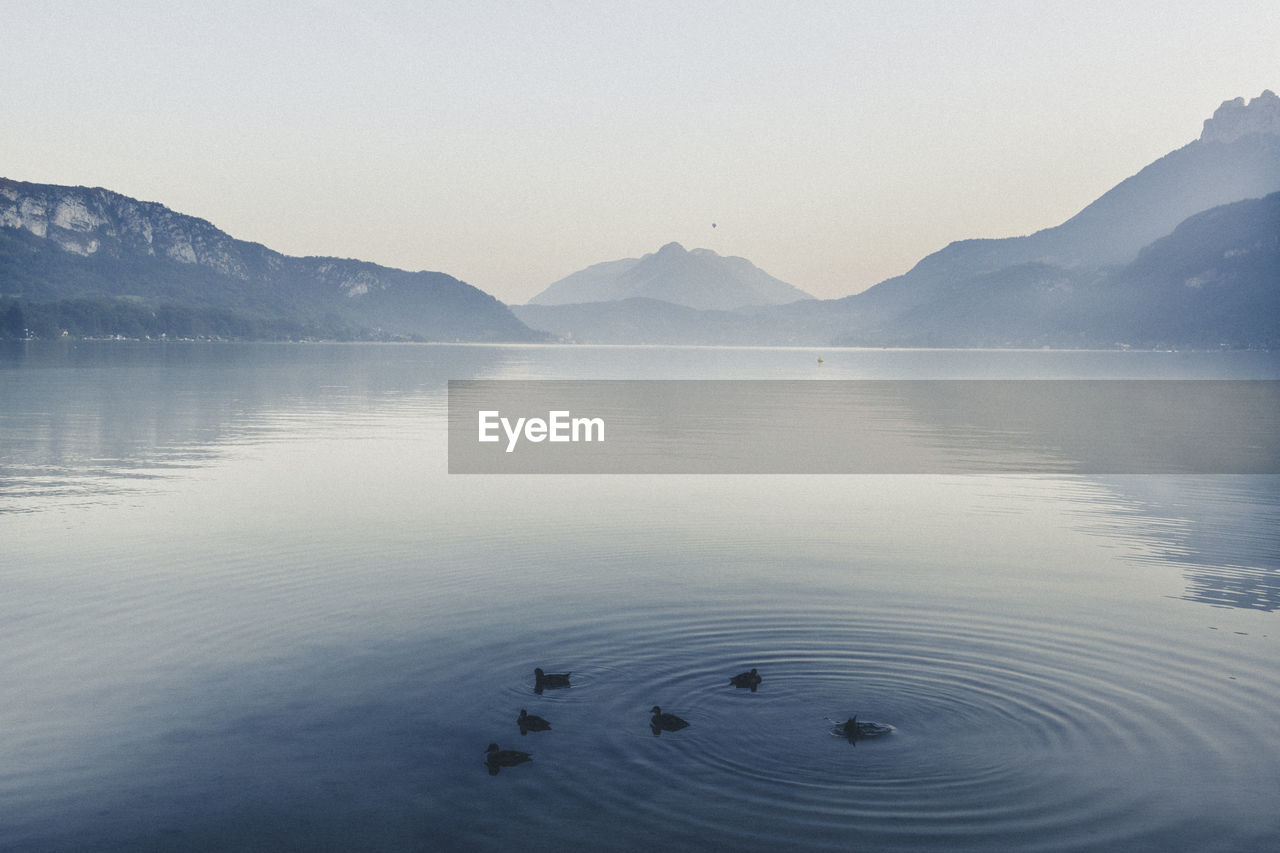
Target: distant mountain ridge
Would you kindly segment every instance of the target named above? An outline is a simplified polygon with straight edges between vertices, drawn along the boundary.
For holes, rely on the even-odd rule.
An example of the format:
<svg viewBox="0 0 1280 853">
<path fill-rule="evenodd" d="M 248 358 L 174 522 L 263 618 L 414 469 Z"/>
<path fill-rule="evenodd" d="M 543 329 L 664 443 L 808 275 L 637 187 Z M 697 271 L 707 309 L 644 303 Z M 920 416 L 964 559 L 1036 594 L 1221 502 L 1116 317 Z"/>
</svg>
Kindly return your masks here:
<svg viewBox="0 0 1280 853">
<path fill-rule="evenodd" d="M 1167 348 L 1280 347 L 1280 195 L 1280 191 L 1259 199 L 1247 199 L 1198 213 L 1178 225 L 1171 233 L 1143 248 L 1129 264 L 1104 268 L 1064 268 L 1036 262 L 1015 265 L 936 289 L 931 300 L 907 311 L 891 323 L 837 335 L 834 342 L 850 345 L 1018 346 Z"/>
<path fill-rule="evenodd" d="M 670 243 L 648 256 L 593 265 L 555 283 L 527 305 L 511 310 L 492 297 L 442 272 L 405 272 L 345 258 L 291 258 L 258 244 L 234 239 L 206 221 L 103 189 L 25 183 L 0 177 L 0 336 L 21 336 L 27 308 L 40 306 L 46 327 L 56 312 L 104 315 L 94 327 L 162 328 L 173 319 L 248 331 L 265 328 L 281 336 L 308 334 L 440 340 L 539 340 L 548 335 L 587 342 L 907 346 L 1219 346 L 1280 347 L 1280 99 L 1269 89 L 1257 98 L 1225 101 L 1205 122 L 1200 138 L 1158 159 L 1059 225 L 1018 238 L 961 240 L 925 257 L 910 270 L 851 297 L 818 301 L 744 260 Z"/>
<path fill-rule="evenodd" d="M 1132 263 L 1104 268 L 1064 268 L 1037 262 L 1018 264 L 937 287 L 931 299 L 874 326 L 858 310 L 858 298 L 802 301 L 786 305 L 729 311 L 701 311 L 657 300 L 638 299 L 562 306 L 514 306 L 513 311 L 530 326 L 566 339 L 589 343 L 814 346 L 879 346 L 1116 348 L 1226 347 L 1280 348 L 1280 195 L 1280 191 L 1261 199 L 1248 199 L 1197 213 L 1161 239 L 1142 249 Z"/>
<path fill-rule="evenodd" d="M 76 299 L 124 300 L 145 305 L 176 304 L 223 311 L 250 318 L 288 321 L 303 329 L 340 330 L 347 334 L 413 337 L 434 340 L 533 340 L 540 339 L 492 296 L 441 272 L 407 272 L 347 258 L 287 256 L 256 243 L 235 239 L 205 220 L 175 212 L 159 203 L 140 201 L 105 189 L 28 183 L 0 177 L 0 296 L 35 304 Z"/>
<path fill-rule="evenodd" d="M 642 257 L 603 262 L 576 272 L 552 284 L 530 300 L 530 305 L 554 305 L 614 301 L 636 298 L 661 300 L 686 307 L 707 310 L 728 310 L 757 305 L 774 305 L 812 298 L 809 294 L 768 274 L 744 258 L 734 256 L 724 257 L 709 249 L 687 250 L 676 241 Z"/>
<path fill-rule="evenodd" d="M 1279 233 L 1269 217 L 1280 185 L 1280 99 L 1270 89 L 1251 101 L 1226 100 L 1206 122 L 1200 138 L 1156 160 L 1059 225 L 1023 237 L 961 240 L 923 258 L 911 270 L 849 297 L 734 310 L 732 318 L 705 311 L 700 320 L 666 311 L 670 323 L 664 335 L 658 307 L 646 306 L 641 320 L 644 342 L 904 346 L 1280 346 L 1280 316 L 1274 296 L 1280 288 L 1280 259 L 1264 247 Z M 627 311 L 639 311 L 636 305 L 594 309 L 518 308 L 516 313 L 534 327 L 579 340 L 605 342 L 640 337 L 623 322 Z M 1155 263 L 1153 259 L 1181 257 L 1183 266 Z"/>
<path fill-rule="evenodd" d="M 1065 269 L 1108 266 L 1132 261 L 1143 247 L 1173 231 L 1181 221 L 1203 210 L 1280 190 L 1280 135 L 1254 133 L 1225 142 L 1197 140 L 1157 160 L 1107 192 L 1063 224 L 1022 237 L 957 241 L 923 259 L 906 274 L 887 280 L 849 299 L 859 299 L 865 309 L 879 315 L 907 310 L 928 301 L 939 284 L 987 274 L 1021 263 L 1042 263 Z"/>
</svg>

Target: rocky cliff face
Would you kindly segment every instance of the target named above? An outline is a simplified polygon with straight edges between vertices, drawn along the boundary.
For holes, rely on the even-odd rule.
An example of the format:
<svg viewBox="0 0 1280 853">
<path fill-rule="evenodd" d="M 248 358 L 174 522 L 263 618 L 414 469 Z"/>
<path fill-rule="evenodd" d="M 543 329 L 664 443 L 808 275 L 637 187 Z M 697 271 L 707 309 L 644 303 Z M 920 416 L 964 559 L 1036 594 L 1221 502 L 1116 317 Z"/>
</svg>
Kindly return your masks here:
<svg viewBox="0 0 1280 853">
<path fill-rule="evenodd" d="M 1264 90 L 1260 96 L 1247 102 L 1242 96 L 1222 103 L 1211 118 L 1205 120 L 1200 140 L 1206 142 L 1219 142 L 1230 143 L 1244 136 L 1255 133 L 1280 135 L 1280 97 L 1270 90 Z"/>
<path fill-rule="evenodd" d="M 529 340 L 537 337 L 494 298 L 444 273 L 403 271 L 350 259 L 285 256 L 260 244 L 234 239 L 205 220 L 175 212 L 161 204 L 136 200 L 105 189 L 35 184 L 0 178 L 0 236 L 15 248 L 0 257 L 0 295 L 38 302 L 81 297 L 116 298 L 218 307 L 261 318 L 282 318 L 304 323 L 343 324 L 351 329 L 450 340 Z"/>
<path fill-rule="evenodd" d="M 255 243 L 236 240 L 203 219 L 177 213 L 161 204 L 139 201 L 105 189 L 33 184 L 0 178 L 0 226 L 18 228 L 45 239 L 67 252 L 85 257 L 96 256 L 119 258 L 138 255 L 205 267 L 223 275 L 247 281 L 257 272 L 281 270 L 291 259 Z"/>
</svg>

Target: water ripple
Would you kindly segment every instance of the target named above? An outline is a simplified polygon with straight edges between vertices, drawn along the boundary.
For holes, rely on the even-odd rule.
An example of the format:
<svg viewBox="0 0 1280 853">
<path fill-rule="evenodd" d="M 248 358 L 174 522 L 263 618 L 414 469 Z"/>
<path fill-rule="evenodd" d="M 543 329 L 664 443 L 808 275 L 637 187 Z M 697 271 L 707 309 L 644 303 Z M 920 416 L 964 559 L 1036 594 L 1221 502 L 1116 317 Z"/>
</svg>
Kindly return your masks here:
<svg viewBox="0 0 1280 853">
<path fill-rule="evenodd" d="M 1126 784 L 1141 774 L 1176 774 L 1188 751 L 1223 774 L 1237 771 L 1241 759 L 1206 720 L 1252 721 L 1249 694 L 1228 689 L 1208 661 L 1169 654 L 1160 642 L 1131 633 L 1062 629 L 1047 637 L 1036 623 L 992 616 L 984 621 L 902 610 L 863 614 L 755 609 L 711 618 L 688 607 L 650 615 L 643 643 L 622 644 L 617 630 L 572 631 L 575 660 L 607 660 L 610 665 L 575 668 L 573 688 L 533 695 L 531 674 L 506 690 L 507 705 L 552 717 L 556 739 L 531 737 L 536 746 L 555 745 L 538 758 L 555 795 L 662 826 L 671 838 L 716 836 L 737 849 L 763 849 L 800 836 L 820 846 L 842 847 L 854 837 L 879 847 L 907 847 L 946 835 L 958 848 L 986 846 L 1003 837 L 1025 849 L 1070 849 L 1178 837 L 1177 810 L 1150 802 L 1150 785 Z M 895 727 L 891 735 L 850 744 L 834 732 L 834 723 L 853 716 Z M 690 721 L 688 729 L 655 737 L 647 728 L 647 708 L 656 703 Z M 765 679 L 755 693 L 728 686 L 729 674 L 756 665 Z M 769 826 L 741 824 L 743 814 L 769 814 Z M 1125 671 L 1144 674 L 1139 682 L 1120 676 Z M 520 818 L 537 823 L 533 811 Z"/>
</svg>

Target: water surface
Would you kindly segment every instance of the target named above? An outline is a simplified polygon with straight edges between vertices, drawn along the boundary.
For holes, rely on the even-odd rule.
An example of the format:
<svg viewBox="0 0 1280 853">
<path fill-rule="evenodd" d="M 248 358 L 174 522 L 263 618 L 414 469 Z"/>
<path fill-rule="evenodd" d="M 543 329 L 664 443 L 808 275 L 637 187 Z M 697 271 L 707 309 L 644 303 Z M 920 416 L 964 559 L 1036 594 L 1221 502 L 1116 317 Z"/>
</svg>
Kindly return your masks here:
<svg viewBox="0 0 1280 853">
<path fill-rule="evenodd" d="M 1265 849 L 1280 828 L 1272 806 L 1280 781 L 1280 682 L 1274 618 L 1280 599 L 1280 478 L 1264 476 L 451 476 L 446 473 L 445 390 L 447 379 L 628 378 L 1280 378 L 1276 356 L 1258 353 L 1099 353 L 661 348 L 81 344 L 7 348 L 0 363 L 0 849 L 36 850 L 272 848 L 319 849 L 735 849 L 894 850 Z M 834 726 L 851 715 L 895 727 L 890 736 L 849 744 Z M 482 753 L 489 742 L 534 753 L 534 761 L 489 774 Z M 689 728 L 655 737 L 647 722 L 654 703 L 689 720 Z M 572 688 L 534 693 L 533 667 L 573 672 Z M 515 721 L 521 707 L 552 721 L 552 731 L 521 735 Z M 729 687 L 728 676 L 755 665 L 765 678 L 755 692 Z"/>
</svg>

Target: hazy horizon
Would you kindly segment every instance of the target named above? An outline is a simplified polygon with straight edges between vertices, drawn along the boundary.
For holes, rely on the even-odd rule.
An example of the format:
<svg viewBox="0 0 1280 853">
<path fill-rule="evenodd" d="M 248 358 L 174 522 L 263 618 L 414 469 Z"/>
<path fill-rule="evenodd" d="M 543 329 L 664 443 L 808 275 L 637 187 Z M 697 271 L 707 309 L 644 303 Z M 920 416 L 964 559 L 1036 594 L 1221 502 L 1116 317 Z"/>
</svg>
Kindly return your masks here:
<svg viewBox="0 0 1280 853">
<path fill-rule="evenodd" d="M 289 254 L 352 257 L 394 267 L 445 271 L 511 304 L 524 303 L 551 283 L 591 264 L 650 253 L 669 242 L 747 258 L 770 274 L 823 299 L 848 295 L 901 272 L 954 239 L 1019 235 L 1056 225 L 1144 166 L 1193 140 L 1220 102 L 1273 88 L 1275 8 L 1264 2 L 1129 4 L 912 3 L 888 12 L 873 3 L 645 5 L 379 3 L 362 10 L 324 1 L 279 6 L 85 2 L 35 6 L 0 0 L 8 34 L 9 78 L 0 99 L 11 132 L 0 140 L 0 175 L 22 181 L 100 186 L 208 220 L 230 234 Z"/>
</svg>

